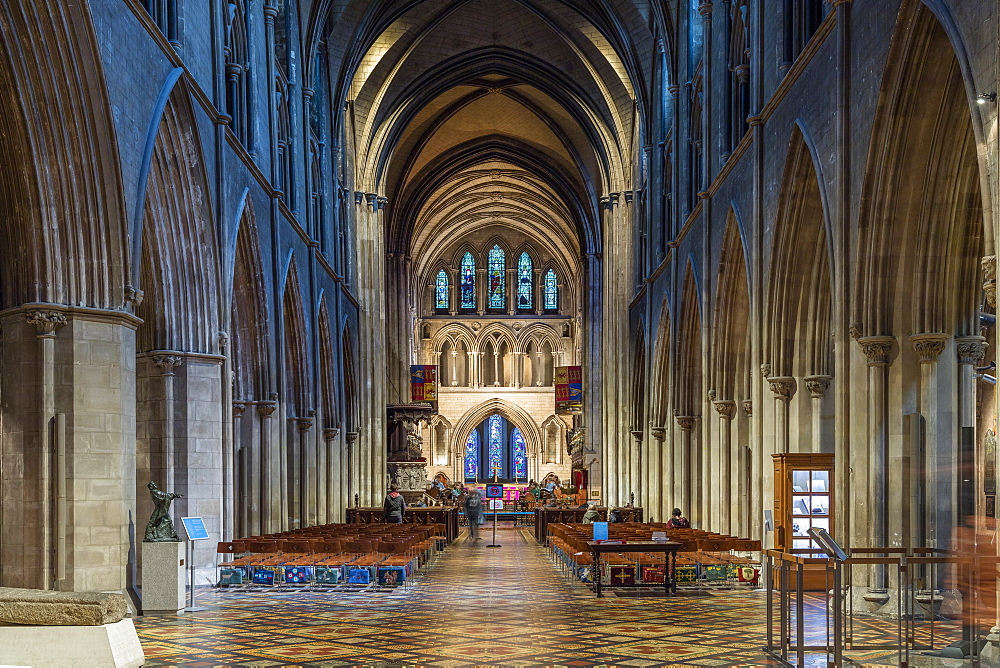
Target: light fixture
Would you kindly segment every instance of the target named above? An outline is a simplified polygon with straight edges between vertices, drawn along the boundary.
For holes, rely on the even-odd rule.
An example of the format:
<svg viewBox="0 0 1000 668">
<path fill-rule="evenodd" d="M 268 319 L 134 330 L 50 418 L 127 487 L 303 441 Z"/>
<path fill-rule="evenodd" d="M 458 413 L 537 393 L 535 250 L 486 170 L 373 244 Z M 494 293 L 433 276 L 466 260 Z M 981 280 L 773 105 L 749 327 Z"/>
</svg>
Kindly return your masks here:
<svg viewBox="0 0 1000 668">
<path fill-rule="evenodd" d="M 987 101 L 992 102 L 996 101 L 997 94 L 994 92 L 984 92 L 977 95 L 976 103 L 981 105 L 986 104 Z"/>
<path fill-rule="evenodd" d="M 978 373 L 982 373 L 988 371 L 992 369 L 996 369 L 996 361 L 992 361 L 989 365 L 981 367 L 976 367 L 975 370 Z"/>
<path fill-rule="evenodd" d="M 996 325 L 996 315 L 980 311 L 979 314 L 979 318 L 981 327 L 990 327 Z"/>
<path fill-rule="evenodd" d="M 975 374 L 975 378 L 976 377 L 991 385 L 997 385 L 997 379 L 994 375 L 982 374 Z"/>
</svg>

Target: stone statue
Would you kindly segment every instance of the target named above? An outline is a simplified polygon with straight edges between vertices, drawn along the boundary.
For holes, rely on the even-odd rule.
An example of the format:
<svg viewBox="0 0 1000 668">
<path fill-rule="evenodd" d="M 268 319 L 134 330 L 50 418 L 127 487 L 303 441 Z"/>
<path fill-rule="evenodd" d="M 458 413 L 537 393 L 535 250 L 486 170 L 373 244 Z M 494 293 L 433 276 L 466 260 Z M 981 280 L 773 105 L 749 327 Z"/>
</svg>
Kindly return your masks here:
<svg viewBox="0 0 1000 668">
<path fill-rule="evenodd" d="M 181 498 L 180 494 L 166 492 L 159 490 L 155 482 L 149 482 L 147 486 L 154 502 L 154 509 L 145 531 L 144 542 L 179 542 L 180 540 L 168 512 L 172 501 L 176 498 Z"/>
</svg>

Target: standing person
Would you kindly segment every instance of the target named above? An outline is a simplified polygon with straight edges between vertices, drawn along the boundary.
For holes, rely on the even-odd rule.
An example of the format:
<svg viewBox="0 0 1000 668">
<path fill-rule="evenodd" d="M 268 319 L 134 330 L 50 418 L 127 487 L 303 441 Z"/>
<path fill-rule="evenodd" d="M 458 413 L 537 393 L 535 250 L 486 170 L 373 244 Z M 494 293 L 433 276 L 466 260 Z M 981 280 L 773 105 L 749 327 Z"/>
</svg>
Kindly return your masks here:
<svg viewBox="0 0 1000 668">
<path fill-rule="evenodd" d="M 395 523 L 399 524 L 403 523 L 404 512 L 406 507 L 405 500 L 398 490 L 398 486 L 394 484 L 390 486 L 390 491 L 384 501 L 384 515 L 386 523 Z"/>
<path fill-rule="evenodd" d="M 672 516 L 668 523 L 671 528 L 690 528 L 691 525 L 689 520 L 683 516 L 681 510 L 678 508 L 674 508 L 672 512 Z"/>
<path fill-rule="evenodd" d="M 470 531 L 469 538 L 475 540 L 479 540 L 479 526 L 482 522 L 483 510 L 482 498 L 476 489 L 471 492 L 467 490 L 464 497 L 463 506 L 469 525 Z"/>
</svg>

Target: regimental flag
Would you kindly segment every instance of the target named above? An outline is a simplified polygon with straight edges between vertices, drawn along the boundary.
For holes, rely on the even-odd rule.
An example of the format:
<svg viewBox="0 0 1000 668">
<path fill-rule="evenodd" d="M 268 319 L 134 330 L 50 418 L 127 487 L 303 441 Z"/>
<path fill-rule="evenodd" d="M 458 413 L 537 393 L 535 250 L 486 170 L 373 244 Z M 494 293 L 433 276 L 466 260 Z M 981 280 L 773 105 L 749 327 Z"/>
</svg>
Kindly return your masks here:
<svg viewBox="0 0 1000 668">
<path fill-rule="evenodd" d="M 416 402 L 430 402 L 437 401 L 437 365 L 411 365 L 411 401 Z"/>
<path fill-rule="evenodd" d="M 582 387 L 582 366 L 564 366 L 555 368 L 554 374 L 556 414 L 578 414 L 582 413 L 583 392 Z"/>
</svg>

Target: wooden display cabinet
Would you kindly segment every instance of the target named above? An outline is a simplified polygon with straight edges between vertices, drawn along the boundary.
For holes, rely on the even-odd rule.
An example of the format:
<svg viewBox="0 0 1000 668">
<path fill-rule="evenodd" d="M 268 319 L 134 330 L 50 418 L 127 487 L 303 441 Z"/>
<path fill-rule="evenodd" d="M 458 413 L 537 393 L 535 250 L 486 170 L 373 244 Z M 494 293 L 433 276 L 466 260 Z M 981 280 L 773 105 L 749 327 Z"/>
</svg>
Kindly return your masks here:
<svg viewBox="0 0 1000 668">
<path fill-rule="evenodd" d="M 775 549 L 794 553 L 799 550 L 819 548 L 808 534 L 810 527 L 821 527 L 832 533 L 834 510 L 833 484 L 834 480 L 834 455 L 823 453 L 781 453 L 772 455 L 774 468 L 774 496 Z M 805 589 L 810 590 L 822 590 L 825 585 L 825 577 L 822 571 L 814 573 L 808 568 L 805 577 Z"/>
</svg>

